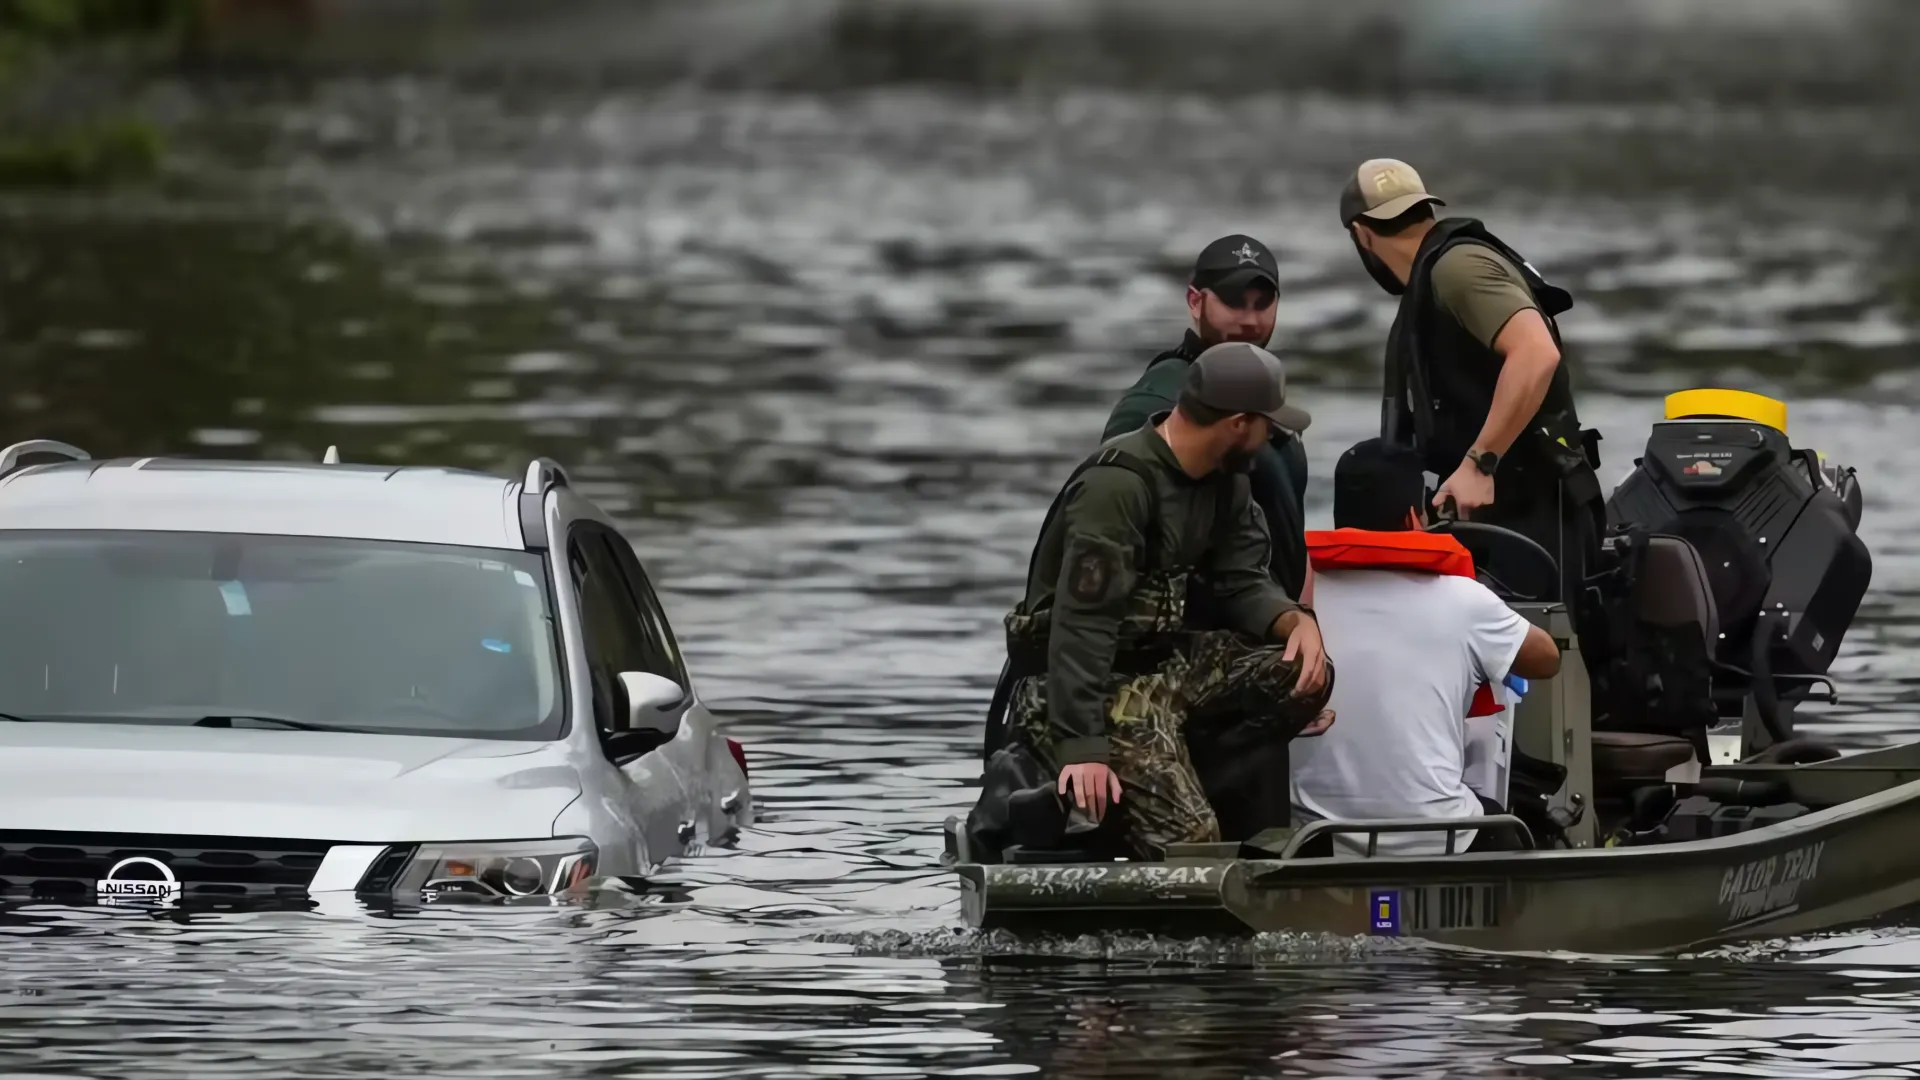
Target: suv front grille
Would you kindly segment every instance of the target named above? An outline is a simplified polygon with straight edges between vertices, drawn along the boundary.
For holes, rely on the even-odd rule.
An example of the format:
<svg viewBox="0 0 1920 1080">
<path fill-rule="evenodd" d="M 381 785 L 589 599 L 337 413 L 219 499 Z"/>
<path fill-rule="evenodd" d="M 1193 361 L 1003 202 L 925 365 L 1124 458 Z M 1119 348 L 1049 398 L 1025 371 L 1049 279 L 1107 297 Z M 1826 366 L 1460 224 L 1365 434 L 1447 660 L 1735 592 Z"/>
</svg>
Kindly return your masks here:
<svg viewBox="0 0 1920 1080">
<path fill-rule="evenodd" d="M 0 898 L 92 903 L 97 883 L 120 861 L 136 855 L 154 859 L 166 865 L 180 883 L 182 900 L 270 899 L 303 897 L 332 843 L 326 841 L 45 831 L 0 831 Z"/>
</svg>

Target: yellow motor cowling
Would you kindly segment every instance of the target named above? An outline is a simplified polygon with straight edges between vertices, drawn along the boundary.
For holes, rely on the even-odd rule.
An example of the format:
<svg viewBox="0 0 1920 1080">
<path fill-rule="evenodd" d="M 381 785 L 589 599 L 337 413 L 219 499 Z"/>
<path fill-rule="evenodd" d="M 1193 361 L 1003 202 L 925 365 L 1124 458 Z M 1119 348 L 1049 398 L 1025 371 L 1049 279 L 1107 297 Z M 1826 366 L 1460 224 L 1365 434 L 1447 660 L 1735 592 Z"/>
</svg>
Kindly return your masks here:
<svg viewBox="0 0 1920 1080">
<path fill-rule="evenodd" d="M 1700 388 L 1672 393 L 1665 400 L 1665 419 L 1672 420 L 1712 417 L 1726 417 L 1759 423 L 1787 435 L 1787 407 L 1783 402 L 1746 391 L 1709 388 Z"/>
</svg>

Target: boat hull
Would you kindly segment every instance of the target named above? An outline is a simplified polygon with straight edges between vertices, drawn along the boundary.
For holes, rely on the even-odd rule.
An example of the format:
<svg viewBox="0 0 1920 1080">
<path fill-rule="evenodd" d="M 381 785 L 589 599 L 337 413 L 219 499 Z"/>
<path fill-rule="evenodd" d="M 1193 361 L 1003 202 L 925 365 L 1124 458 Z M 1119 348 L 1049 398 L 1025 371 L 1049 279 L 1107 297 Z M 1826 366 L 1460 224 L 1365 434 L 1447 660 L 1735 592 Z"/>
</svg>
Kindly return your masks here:
<svg viewBox="0 0 1920 1080">
<path fill-rule="evenodd" d="M 1872 920 L 1920 902 L 1920 769 L 1914 747 L 1794 767 L 1738 766 L 1713 769 L 1715 774 L 1788 780 L 1797 793 L 1855 794 L 1838 805 L 1763 828 L 1711 839 L 1643 846 L 1475 853 L 1427 857 L 1185 858 L 1165 862 L 1028 865 L 958 865 L 965 918 L 976 927 L 1061 932 L 1125 929 L 1158 933 L 1284 932 L 1400 936 L 1489 950 L 1660 953 L 1743 939 L 1794 935 Z"/>
</svg>

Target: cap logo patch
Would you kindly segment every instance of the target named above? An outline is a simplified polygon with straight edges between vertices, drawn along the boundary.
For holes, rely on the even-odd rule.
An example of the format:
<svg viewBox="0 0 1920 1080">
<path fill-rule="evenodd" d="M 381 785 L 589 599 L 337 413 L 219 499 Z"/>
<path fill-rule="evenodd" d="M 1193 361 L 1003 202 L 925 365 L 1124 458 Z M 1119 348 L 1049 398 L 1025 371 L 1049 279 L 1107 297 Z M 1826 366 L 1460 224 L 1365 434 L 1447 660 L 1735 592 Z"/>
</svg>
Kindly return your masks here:
<svg viewBox="0 0 1920 1080">
<path fill-rule="evenodd" d="M 1402 174 L 1402 170 L 1394 166 L 1385 166 L 1374 175 L 1372 183 L 1377 194 L 1386 195 L 1404 187 L 1409 188 L 1415 186 Z"/>
<path fill-rule="evenodd" d="M 1258 255 L 1249 244 L 1243 242 L 1240 248 L 1229 253 L 1236 256 L 1240 262 L 1257 264 Z"/>
</svg>

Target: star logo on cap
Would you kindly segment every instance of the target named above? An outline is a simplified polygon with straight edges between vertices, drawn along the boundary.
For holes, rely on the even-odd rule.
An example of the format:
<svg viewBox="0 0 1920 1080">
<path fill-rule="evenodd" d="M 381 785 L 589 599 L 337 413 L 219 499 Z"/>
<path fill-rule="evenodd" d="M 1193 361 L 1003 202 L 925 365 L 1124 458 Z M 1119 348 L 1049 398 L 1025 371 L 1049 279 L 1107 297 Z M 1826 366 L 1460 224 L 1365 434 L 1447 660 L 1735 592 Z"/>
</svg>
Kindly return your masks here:
<svg viewBox="0 0 1920 1080">
<path fill-rule="evenodd" d="M 1240 248 L 1229 253 L 1236 256 L 1240 262 L 1258 264 L 1258 253 L 1248 244 L 1243 242 Z"/>
</svg>

